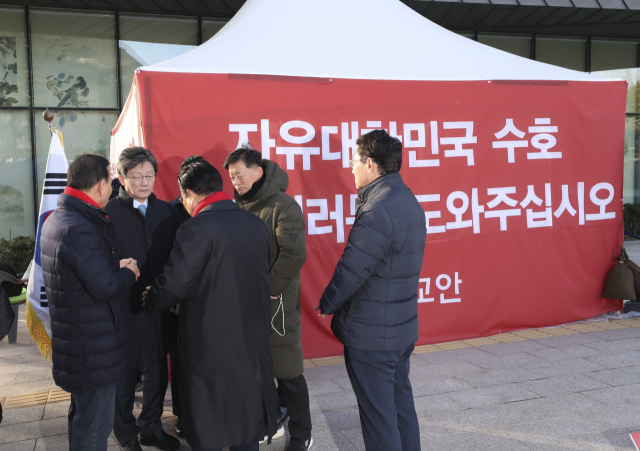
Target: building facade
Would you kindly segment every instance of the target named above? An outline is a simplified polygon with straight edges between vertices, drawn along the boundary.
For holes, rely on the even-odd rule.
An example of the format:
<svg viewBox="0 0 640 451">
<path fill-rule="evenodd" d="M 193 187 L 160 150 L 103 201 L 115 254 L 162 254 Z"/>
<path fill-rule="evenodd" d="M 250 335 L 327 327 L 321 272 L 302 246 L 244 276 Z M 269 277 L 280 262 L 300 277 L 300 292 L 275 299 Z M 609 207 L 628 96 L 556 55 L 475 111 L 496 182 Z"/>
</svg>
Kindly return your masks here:
<svg viewBox="0 0 640 451">
<path fill-rule="evenodd" d="M 57 113 L 53 125 L 64 133 L 66 156 L 70 160 L 87 151 L 108 156 L 109 136 L 129 92 L 135 69 L 171 58 L 189 50 L 211 38 L 242 7 L 243 0 L 64 0 L 18 1 L 0 0 L 0 239 L 35 235 L 36 219 L 50 139 L 47 123 L 41 117 L 46 107 Z M 406 5 L 433 21 L 470 39 L 527 58 L 605 77 L 625 78 L 629 83 L 625 135 L 624 202 L 640 204 L 640 68 L 640 0 L 477 0 L 473 2 L 403 1 Z"/>
</svg>

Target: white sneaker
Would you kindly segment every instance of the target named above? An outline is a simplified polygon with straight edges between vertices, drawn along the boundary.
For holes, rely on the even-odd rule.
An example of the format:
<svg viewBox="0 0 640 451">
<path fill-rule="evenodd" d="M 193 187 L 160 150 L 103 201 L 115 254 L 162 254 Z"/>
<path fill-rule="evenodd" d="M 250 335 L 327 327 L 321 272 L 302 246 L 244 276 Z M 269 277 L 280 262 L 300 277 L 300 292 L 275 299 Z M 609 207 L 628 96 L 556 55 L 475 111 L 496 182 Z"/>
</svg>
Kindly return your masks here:
<svg viewBox="0 0 640 451">
<path fill-rule="evenodd" d="M 284 426 L 282 423 L 278 422 L 278 428 L 275 434 L 272 438 L 272 440 L 274 440 L 280 438 L 284 436 Z M 267 442 L 269 436 L 265 436 L 263 440 L 259 441 L 260 446 L 261 445 Z"/>
</svg>

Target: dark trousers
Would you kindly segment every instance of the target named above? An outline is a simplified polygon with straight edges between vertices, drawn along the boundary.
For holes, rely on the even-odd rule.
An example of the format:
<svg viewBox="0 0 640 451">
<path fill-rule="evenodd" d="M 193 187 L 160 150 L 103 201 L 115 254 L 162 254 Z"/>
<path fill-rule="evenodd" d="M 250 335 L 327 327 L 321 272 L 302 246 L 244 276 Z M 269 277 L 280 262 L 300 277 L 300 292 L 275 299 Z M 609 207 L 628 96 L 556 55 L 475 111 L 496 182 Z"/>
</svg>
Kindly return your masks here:
<svg viewBox="0 0 640 451">
<path fill-rule="evenodd" d="M 179 386 L 179 362 L 180 356 L 179 345 L 176 345 L 170 354 L 171 383 L 172 409 L 175 416 L 181 417 L 181 408 Z"/>
<path fill-rule="evenodd" d="M 162 430 L 161 419 L 163 411 L 163 405 L 168 383 L 168 372 L 167 355 L 149 356 L 145 361 L 142 410 L 137 420 L 133 414 L 133 409 L 138 372 L 138 367 L 131 368 L 125 380 L 116 386 L 116 404 L 113 428 L 116 438 L 121 445 L 138 435 L 152 435 Z"/>
<path fill-rule="evenodd" d="M 71 393 L 71 401 L 68 414 L 68 435 L 70 451 L 107 451 L 108 439 L 111 432 L 113 423 L 116 386 L 104 389 L 80 394 Z"/>
<path fill-rule="evenodd" d="M 229 447 L 229 451 L 257 451 L 259 450 L 259 446 L 258 442 L 249 445 L 233 446 Z M 218 449 L 206 450 L 209 451 L 222 451 L 222 448 L 216 448 Z M 199 450 L 194 448 L 192 451 L 202 451 L 204 450 Z"/>
<path fill-rule="evenodd" d="M 309 396 L 307 384 L 303 374 L 294 378 L 288 379 L 277 379 L 278 385 L 277 390 L 279 395 L 284 401 L 289 417 L 290 417 L 288 427 L 291 437 L 299 438 L 304 440 L 311 437 L 311 428 L 312 430 L 309 402 Z"/>
<path fill-rule="evenodd" d="M 420 451 L 420 437 L 418 421 L 415 409 L 411 385 L 409 379 L 410 357 L 414 344 L 401 351 L 368 351 L 345 347 L 344 351 L 346 367 L 358 404 L 365 447 L 367 451 Z"/>
</svg>

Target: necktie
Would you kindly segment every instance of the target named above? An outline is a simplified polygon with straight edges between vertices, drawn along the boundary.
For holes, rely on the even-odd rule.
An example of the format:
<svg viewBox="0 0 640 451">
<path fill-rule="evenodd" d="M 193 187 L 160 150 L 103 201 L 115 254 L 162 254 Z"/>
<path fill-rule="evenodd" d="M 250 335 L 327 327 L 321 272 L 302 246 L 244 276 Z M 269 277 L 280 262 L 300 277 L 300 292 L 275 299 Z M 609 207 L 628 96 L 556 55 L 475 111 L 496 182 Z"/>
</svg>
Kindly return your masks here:
<svg viewBox="0 0 640 451">
<path fill-rule="evenodd" d="M 145 216 L 147 207 L 143 204 L 141 204 L 137 206 L 138 210 L 139 210 L 143 217 Z"/>
</svg>

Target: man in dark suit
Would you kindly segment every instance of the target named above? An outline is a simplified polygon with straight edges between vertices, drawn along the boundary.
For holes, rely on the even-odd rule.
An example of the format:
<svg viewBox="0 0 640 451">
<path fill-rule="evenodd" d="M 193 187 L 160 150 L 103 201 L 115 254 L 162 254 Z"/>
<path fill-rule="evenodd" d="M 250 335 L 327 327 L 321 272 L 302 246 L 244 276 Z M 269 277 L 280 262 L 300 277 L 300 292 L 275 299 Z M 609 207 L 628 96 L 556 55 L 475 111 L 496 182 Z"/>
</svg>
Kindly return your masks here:
<svg viewBox="0 0 640 451">
<path fill-rule="evenodd" d="M 126 379 L 117 386 L 114 434 L 124 450 L 136 451 L 141 449 L 140 444 L 170 451 L 179 449 L 180 441 L 162 430 L 161 419 L 168 380 L 167 355 L 175 342 L 175 317 L 165 310 L 151 315 L 143 311 L 141 295 L 145 288 L 162 270 L 169 257 L 176 231 L 176 223 L 172 206 L 154 196 L 153 190 L 157 168 L 155 157 L 149 150 L 139 147 L 131 147 L 123 150 L 118 160 L 118 170 L 121 186 L 118 196 L 110 200 L 106 209 L 115 226 L 118 248 L 137 260 L 141 275 L 137 283 L 132 287 L 129 302 L 133 318 L 133 328 L 140 347 L 140 352 Z M 145 364 L 142 410 L 137 421 L 132 413 L 139 365 Z"/>
<path fill-rule="evenodd" d="M 180 387 L 184 428 L 187 441 L 195 451 L 214 450 L 230 447 L 230 451 L 256 451 L 266 428 L 268 437 L 274 436 L 276 428 L 277 395 L 273 378 L 273 370 L 269 342 L 270 313 L 269 288 L 269 236 L 265 225 L 259 218 L 240 209 L 222 190 L 221 174 L 210 163 L 197 161 L 182 167 L 178 179 L 184 207 L 191 216 L 179 229 L 171 255 L 162 275 L 155 279 L 146 299 L 146 310 L 157 312 L 179 304 L 180 358 Z"/>
</svg>

